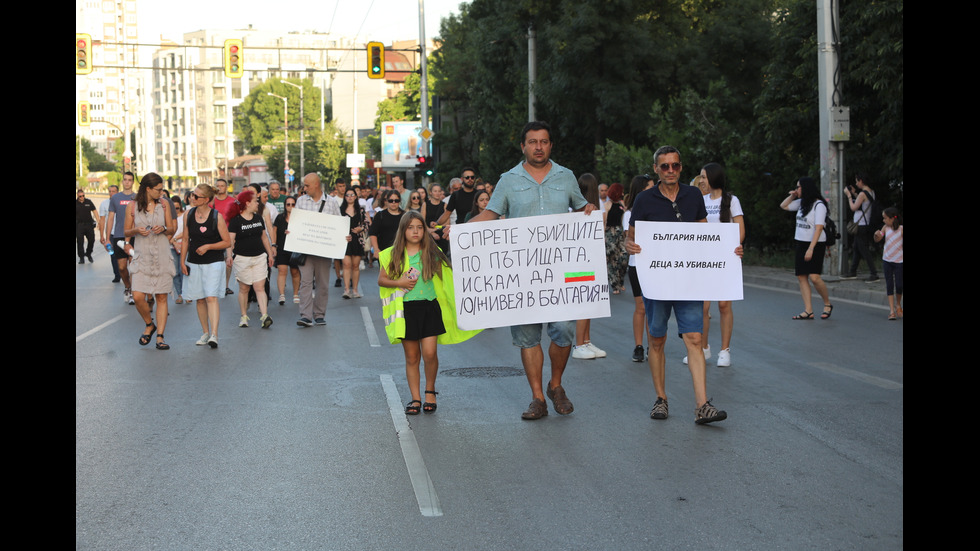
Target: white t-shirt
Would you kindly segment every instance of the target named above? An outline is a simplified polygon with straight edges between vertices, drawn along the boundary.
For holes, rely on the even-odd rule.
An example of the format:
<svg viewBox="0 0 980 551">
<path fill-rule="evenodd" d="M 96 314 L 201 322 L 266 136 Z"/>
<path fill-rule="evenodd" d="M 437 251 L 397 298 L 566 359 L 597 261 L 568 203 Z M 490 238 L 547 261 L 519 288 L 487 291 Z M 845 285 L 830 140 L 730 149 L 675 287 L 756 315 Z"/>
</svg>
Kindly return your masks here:
<svg viewBox="0 0 980 551">
<path fill-rule="evenodd" d="M 803 216 L 800 209 L 801 199 L 796 199 L 787 205 L 787 210 L 797 209 L 797 222 L 794 240 L 806 242 L 811 242 L 816 225 L 824 226 L 826 222 L 827 208 L 826 204 L 821 200 L 816 200 L 807 215 Z M 826 242 L 826 233 L 822 230 L 817 242 Z"/>
<path fill-rule="evenodd" d="M 710 194 L 703 196 L 704 203 L 707 213 L 707 223 L 716 223 L 720 222 L 720 215 L 722 196 L 720 196 L 716 199 L 712 199 Z M 743 212 L 739 200 L 733 194 L 730 207 L 732 218 L 739 216 L 743 216 Z"/>
</svg>

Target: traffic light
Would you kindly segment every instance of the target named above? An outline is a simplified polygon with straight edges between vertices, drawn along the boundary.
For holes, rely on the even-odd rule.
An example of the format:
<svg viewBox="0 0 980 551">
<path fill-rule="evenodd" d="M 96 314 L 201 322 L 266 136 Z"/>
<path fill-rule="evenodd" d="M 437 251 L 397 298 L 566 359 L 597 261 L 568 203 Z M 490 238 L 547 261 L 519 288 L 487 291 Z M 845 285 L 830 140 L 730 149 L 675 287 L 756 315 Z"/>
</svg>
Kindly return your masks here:
<svg viewBox="0 0 980 551">
<path fill-rule="evenodd" d="M 87 101 L 80 101 L 78 104 L 78 122 L 79 126 L 90 126 L 91 120 L 89 114 L 90 103 Z"/>
<path fill-rule="evenodd" d="M 368 58 L 368 77 L 372 79 L 383 79 L 385 75 L 385 46 L 380 42 L 369 42 L 367 46 Z"/>
<path fill-rule="evenodd" d="M 243 41 L 240 39 L 227 39 L 224 43 L 224 55 L 223 55 L 225 75 L 230 78 L 241 78 L 244 72 L 243 63 Z"/>
<path fill-rule="evenodd" d="M 416 168 L 419 169 L 424 176 L 432 176 L 434 173 L 434 160 L 430 156 L 418 155 L 417 160 Z"/>
<path fill-rule="evenodd" d="M 91 35 L 84 33 L 76 33 L 76 75 L 86 75 L 92 73 L 92 44 Z"/>
</svg>

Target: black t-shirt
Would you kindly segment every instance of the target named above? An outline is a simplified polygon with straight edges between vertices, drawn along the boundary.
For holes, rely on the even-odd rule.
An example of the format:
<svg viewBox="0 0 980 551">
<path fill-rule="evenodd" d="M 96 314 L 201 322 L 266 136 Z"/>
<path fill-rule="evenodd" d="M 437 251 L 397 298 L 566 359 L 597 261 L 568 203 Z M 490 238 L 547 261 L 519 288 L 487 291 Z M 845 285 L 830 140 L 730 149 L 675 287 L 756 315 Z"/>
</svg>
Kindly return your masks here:
<svg viewBox="0 0 980 551">
<path fill-rule="evenodd" d="M 446 210 L 456 212 L 457 221 L 465 219 L 466 214 L 472 210 L 474 198 L 477 192 L 475 188 L 471 191 L 466 191 L 465 187 L 458 190 L 451 195 Z"/>
<path fill-rule="evenodd" d="M 378 238 L 379 249 L 383 250 L 393 245 L 402 214 L 392 214 L 386 209 L 377 212 L 370 227 L 369 234 Z"/>
<path fill-rule="evenodd" d="M 264 223 L 261 216 L 256 213 L 254 213 L 251 220 L 245 220 L 240 214 L 231 220 L 228 226 L 228 233 L 235 233 L 235 239 L 234 254 L 243 256 L 252 257 L 258 256 L 266 252 L 262 242 L 262 235 L 265 230 Z"/>
<path fill-rule="evenodd" d="M 95 225 L 95 222 L 91 215 L 91 211 L 97 211 L 96 207 L 90 199 L 86 198 L 81 203 L 76 199 L 75 203 L 76 207 L 76 224 L 84 224 Z"/>
</svg>

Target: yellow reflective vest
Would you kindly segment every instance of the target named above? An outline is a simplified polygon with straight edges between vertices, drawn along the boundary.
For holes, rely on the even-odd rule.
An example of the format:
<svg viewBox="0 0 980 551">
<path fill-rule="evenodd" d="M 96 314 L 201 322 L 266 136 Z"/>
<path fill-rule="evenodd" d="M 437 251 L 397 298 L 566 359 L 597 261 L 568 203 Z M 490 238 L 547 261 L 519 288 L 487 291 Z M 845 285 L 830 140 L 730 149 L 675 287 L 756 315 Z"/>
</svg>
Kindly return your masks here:
<svg viewBox="0 0 980 551">
<path fill-rule="evenodd" d="M 444 264 L 441 276 L 437 274 L 434 278 L 434 285 L 438 304 L 439 304 L 446 333 L 438 336 L 437 340 L 438 344 L 451 344 L 463 342 L 476 335 L 483 330 L 463 330 L 458 328 L 455 312 L 455 300 L 452 269 Z M 379 287 L 386 333 L 391 344 L 397 344 L 404 338 L 405 332 L 404 305 L 404 296 L 406 292 L 400 288 Z M 379 259 L 381 268 L 386 270 L 391 263 L 392 246 L 380 252 Z M 394 279 L 399 279 L 407 272 L 409 267 L 407 251 L 403 263 L 403 273 Z"/>
</svg>

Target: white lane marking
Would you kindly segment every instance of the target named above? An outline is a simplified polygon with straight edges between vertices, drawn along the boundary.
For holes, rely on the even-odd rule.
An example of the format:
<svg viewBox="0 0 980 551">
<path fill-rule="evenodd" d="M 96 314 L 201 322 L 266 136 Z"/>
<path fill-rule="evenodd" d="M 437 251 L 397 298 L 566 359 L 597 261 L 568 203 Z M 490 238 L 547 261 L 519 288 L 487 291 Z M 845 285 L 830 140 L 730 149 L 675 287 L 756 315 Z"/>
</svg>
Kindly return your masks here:
<svg viewBox="0 0 980 551">
<path fill-rule="evenodd" d="M 76 343 L 77 343 L 91 335 L 108 326 L 126 317 L 126 314 L 120 314 L 114 318 L 98 326 L 93 328 L 86 332 L 76 337 Z"/>
<path fill-rule="evenodd" d="M 806 364 L 833 373 L 849 377 L 889 390 L 902 390 L 903 384 L 838 366 L 834 364 L 819 362 L 814 362 Z"/>
<path fill-rule="evenodd" d="M 360 308 L 369 343 L 371 347 L 379 347 L 381 346 L 378 335 L 375 329 L 375 327 L 371 318 L 369 308 L 361 306 Z"/>
<path fill-rule="evenodd" d="M 443 512 L 437 495 L 431 479 L 428 473 L 414 434 L 408 423 L 400 397 L 391 376 L 383 373 L 380 378 L 388 402 L 390 413 L 399 441 L 408 472 L 419 507 L 422 516 L 429 517 L 443 516 Z"/>
</svg>

